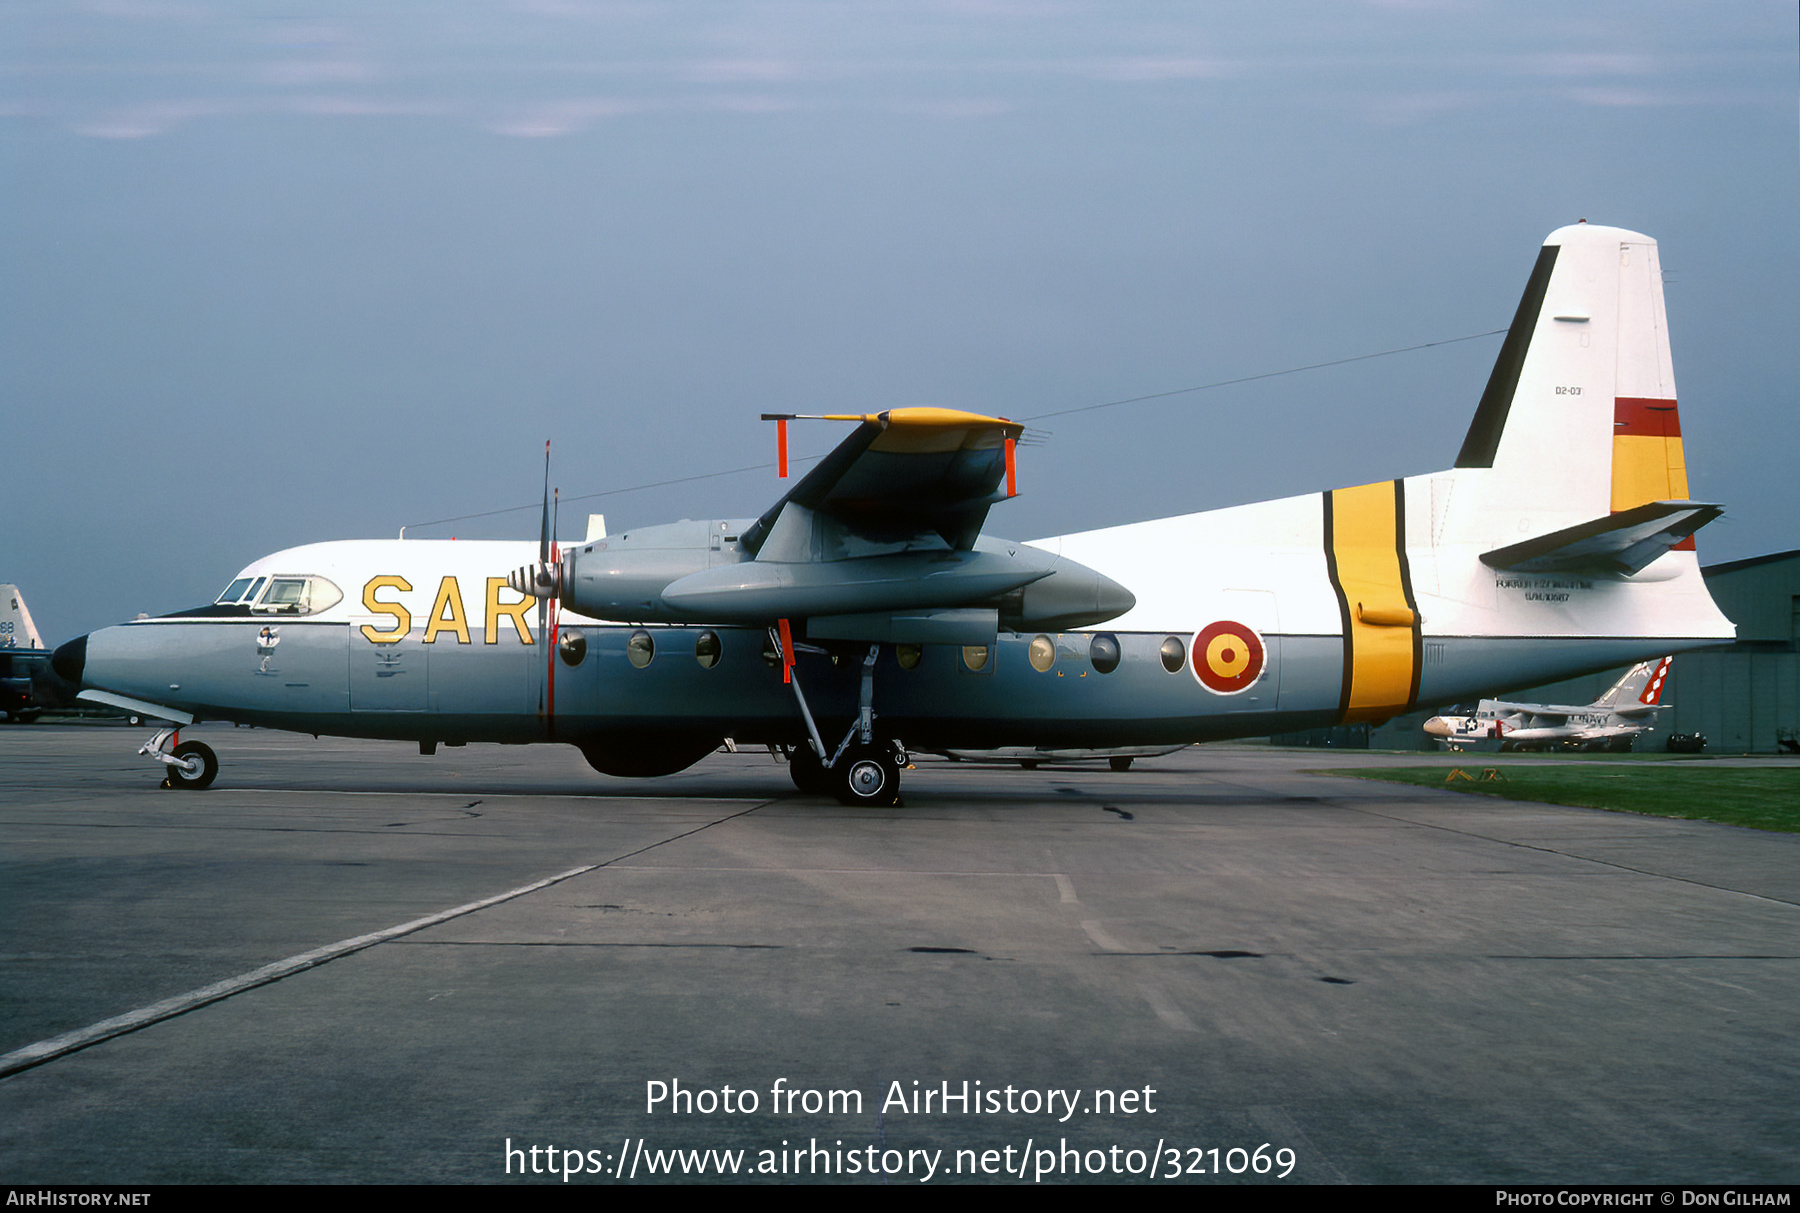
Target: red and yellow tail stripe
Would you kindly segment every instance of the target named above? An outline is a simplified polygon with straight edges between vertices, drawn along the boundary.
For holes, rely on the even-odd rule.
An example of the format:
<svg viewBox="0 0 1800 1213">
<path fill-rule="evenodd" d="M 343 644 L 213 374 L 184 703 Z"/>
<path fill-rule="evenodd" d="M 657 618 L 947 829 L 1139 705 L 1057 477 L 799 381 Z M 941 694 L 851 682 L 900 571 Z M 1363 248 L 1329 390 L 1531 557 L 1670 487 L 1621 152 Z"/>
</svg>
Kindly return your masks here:
<svg viewBox="0 0 1800 1213">
<path fill-rule="evenodd" d="M 1654 501 L 1689 500 L 1689 492 L 1676 400 L 1620 396 L 1615 401 L 1611 510 L 1616 513 Z M 1691 535 L 1676 546 L 1676 550 L 1694 550 L 1693 539 Z"/>
<path fill-rule="evenodd" d="M 1422 654 L 1421 627 L 1405 549 L 1405 481 L 1395 480 L 1324 493 L 1324 543 L 1329 576 L 1339 604 L 1344 636 L 1343 676 L 1339 713 L 1345 723 L 1382 721 L 1409 710 L 1417 701 Z"/>
</svg>

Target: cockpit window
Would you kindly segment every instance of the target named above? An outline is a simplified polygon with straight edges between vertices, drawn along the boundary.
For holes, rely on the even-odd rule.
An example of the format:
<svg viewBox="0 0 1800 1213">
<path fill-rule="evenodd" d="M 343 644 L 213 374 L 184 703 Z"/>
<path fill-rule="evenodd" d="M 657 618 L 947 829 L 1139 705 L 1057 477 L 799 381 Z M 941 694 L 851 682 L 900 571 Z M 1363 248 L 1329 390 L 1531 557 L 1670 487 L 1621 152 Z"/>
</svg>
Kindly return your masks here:
<svg viewBox="0 0 1800 1213">
<path fill-rule="evenodd" d="M 278 576 L 270 579 L 267 589 L 251 609 L 255 614 L 303 615 L 327 610 L 342 599 L 342 592 L 326 578 L 315 576 Z"/>
<path fill-rule="evenodd" d="M 233 581 L 218 597 L 215 602 L 219 604 L 229 604 L 237 602 L 245 590 L 251 583 L 252 578 L 244 577 Z"/>
<path fill-rule="evenodd" d="M 298 610 L 304 597 L 307 584 L 305 579 L 295 578 L 275 578 L 262 600 L 262 606 L 270 608 L 285 608 Z"/>
</svg>

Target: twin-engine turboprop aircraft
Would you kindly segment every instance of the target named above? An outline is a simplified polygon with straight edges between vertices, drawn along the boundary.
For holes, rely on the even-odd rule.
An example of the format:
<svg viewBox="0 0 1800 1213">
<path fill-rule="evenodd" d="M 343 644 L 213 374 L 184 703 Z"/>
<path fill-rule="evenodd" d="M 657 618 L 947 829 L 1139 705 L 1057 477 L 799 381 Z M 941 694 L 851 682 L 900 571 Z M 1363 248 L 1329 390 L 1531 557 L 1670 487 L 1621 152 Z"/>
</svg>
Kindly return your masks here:
<svg viewBox="0 0 1800 1213">
<path fill-rule="evenodd" d="M 1454 467 L 1432 474 L 1019 544 L 980 533 L 990 507 L 1013 494 L 1015 422 L 958 412 L 913 408 L 856 416 L 852 433 L 759 518 L 681 522 L 557 545 L 544 527 L 533 564 L 526 544 L 410 541 L 325 543 L 278 552 L 247 567 L 212 606 L 100 630 L 58 648 L 54 665 L 88 697 L 181 725 L 206 718 L 307 732 L 443 743 L 566 741 L 610 775 L 661 775 L 685 768 L 726 740 L 786 748 L 795 784 L 858 803 L 893 803 L 906 750 L 1150 747 L 1384 719 L 1416 707 L 1585 673 L 1731 638 L 1700 576 L 1691 535 L 1721 510 L 1688 498 L 1655 241 L 1629 231 L 1582 224 L 1557 230 L 1544 244 Z M 168 728 L 144 747 L 175 787 L 207 785 L 218 768 L 211 749 Z"/>
<path fill-rule="evenodd" d="M 1629 752 L 1634 736 L 1655 726 L 1656 714 L 1664 708 L 1660 698 L 1673 659 L 1666 656 L 1659 661 L 1634 664 L 1604 695 L 1586 706 L 1577 706 L 1482 699 L 1473 715 L 1445 714 L 1428 719 L 1423 727 L 1426 734 L 1443 739 L 1452 749 L 1479 748 L 1509 748 L 1526 749 L 1569 745 Z"/>
</svg>

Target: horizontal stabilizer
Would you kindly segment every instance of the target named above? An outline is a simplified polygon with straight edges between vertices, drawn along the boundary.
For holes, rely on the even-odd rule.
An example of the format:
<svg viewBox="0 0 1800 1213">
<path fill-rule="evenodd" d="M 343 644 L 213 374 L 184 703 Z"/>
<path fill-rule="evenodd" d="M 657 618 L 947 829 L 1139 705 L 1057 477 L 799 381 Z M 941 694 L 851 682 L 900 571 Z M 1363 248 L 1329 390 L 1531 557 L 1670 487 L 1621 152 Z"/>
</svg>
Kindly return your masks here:
<svg viewBox="0 0 1800 1213">
<path fill-rule="evenodd" d="M 1724 512 L 1721 506 L 1690 501 L 1655 501 L 1482 554 L 1480 560 L 1492 568 L 1523 572 L 1586 572 L 1633 576 Z"/>
</svg>

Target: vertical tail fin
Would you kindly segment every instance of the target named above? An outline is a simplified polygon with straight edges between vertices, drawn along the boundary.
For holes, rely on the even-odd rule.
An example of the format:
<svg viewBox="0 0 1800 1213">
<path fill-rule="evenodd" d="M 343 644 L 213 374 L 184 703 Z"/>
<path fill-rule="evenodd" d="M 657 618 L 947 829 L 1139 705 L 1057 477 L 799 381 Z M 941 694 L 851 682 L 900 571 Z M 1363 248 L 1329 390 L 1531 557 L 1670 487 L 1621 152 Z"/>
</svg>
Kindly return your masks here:
<svg viewBox="0 0 1800 1213">
<path fill-rule="evenodd" d="M 1599 707 L 1630 707 L 1640 705 L 1657 706 L 1672 660 L 1670 655 L 1656 661 L 1640 663 L 1634 666 L 1592 706 Z"/>
<path fill-rule="evenodd" d="M 17 585 L 0 584 L 0 649 L 43 649 L 44 645 Z"/>
<path fill-rule="evenodd" d="M 1522 534 L 1541 534 L 1654 502 L 1687 500 L 1688 495 L 1657 246 L 1652 238 L 1625 230 L 1582 223 L 1554 231 L 1544 243 L 1457 460 L 1457 469 L 1491 469 L 1478 506 L 1494 513 L 1499 526 L 1486 537 L 1516 541 Z"/>
</svg>

